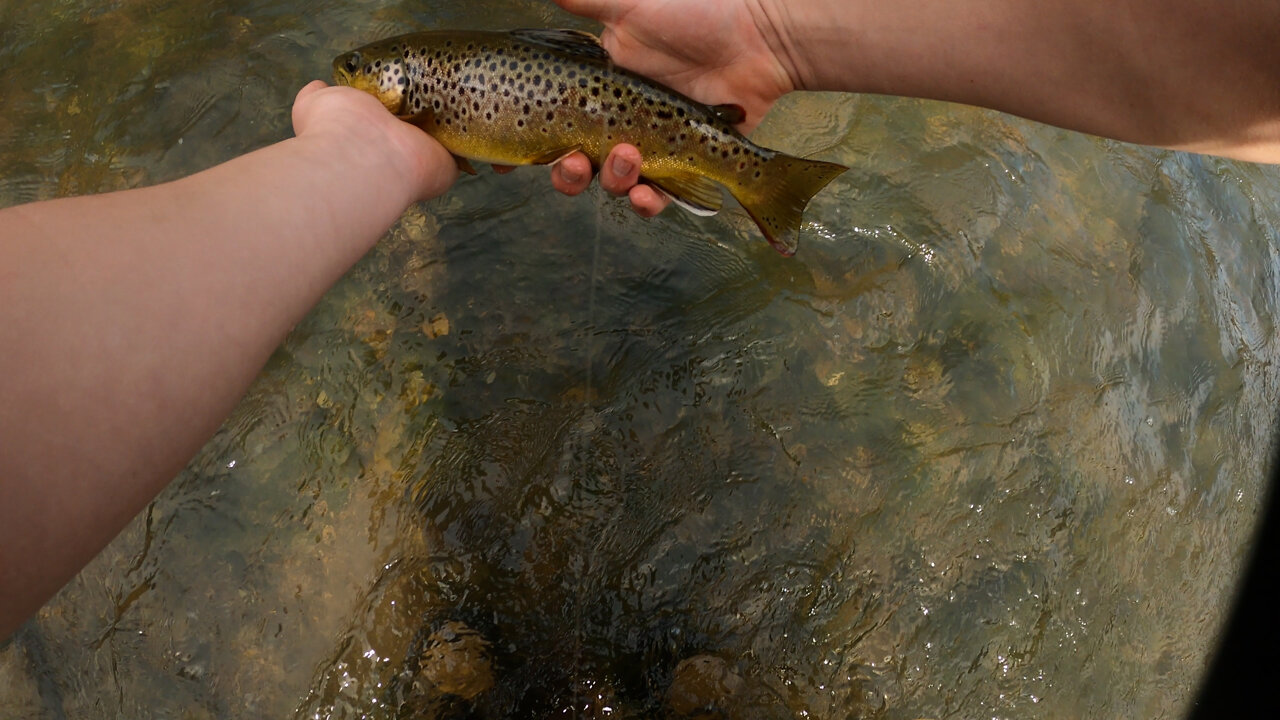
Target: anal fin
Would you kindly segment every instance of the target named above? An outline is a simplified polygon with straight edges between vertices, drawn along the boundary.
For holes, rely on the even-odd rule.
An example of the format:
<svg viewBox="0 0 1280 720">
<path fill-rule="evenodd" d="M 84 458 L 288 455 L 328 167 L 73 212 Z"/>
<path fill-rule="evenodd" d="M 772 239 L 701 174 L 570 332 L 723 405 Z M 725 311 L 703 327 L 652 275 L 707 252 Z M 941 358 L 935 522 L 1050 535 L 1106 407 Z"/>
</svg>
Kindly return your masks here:
<svg viewBox="0 0 1280 720">
<path fill-rule="evenodd" d="M 695 215 L 706 216 L 715 215 L 723 207 L 723 194 L 718 184 L 706 177 L 689 172 L 675 172 L 658 177 L 644 176 L 642 179 L 660 190 L 679 206 Z"/>
<path fill-rule="evenodd" d="M 527 161 L 528 164 L 537 165 L 553 165 L 573 153 L 581 150 L 582 146 L 579 143 L 571 146 L 560 148 L 534 156 Z"/>
</svg>

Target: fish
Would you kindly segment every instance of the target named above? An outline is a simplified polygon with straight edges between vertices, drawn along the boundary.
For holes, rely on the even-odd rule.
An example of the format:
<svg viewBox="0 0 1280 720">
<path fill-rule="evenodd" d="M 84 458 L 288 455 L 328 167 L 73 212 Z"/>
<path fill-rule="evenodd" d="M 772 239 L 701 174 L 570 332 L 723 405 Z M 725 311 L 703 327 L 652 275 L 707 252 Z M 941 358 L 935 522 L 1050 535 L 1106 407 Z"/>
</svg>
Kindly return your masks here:
<svg viewBox="0 0 1280 720">
<path fill-rule="evenodd" d="M 740 105 L 705 105 L 653 80 L 615 65 L 597 36 L 579 30 L 534 28 L 505 31 L 425 31 L 387 38 L 339 55 L 333 62 L 334 82 L 373 94 L 391 113 L 429 133 L 457 158 L 461 169 L 474 173 L 470 160 L 508 166 L 552 164 L 579 150 L 598 168 L 615 144 L 630 143 L 641 151 L 640 179 L 696 215 L 714 215 L 724 206 L 722 187 L 740 203 L 773 247 L 788 257 L 797 251 L 803 212 L 812 198 L 848 167 L 830 162 L 801 158 L 756 145 L 733 127 L 746 117 Z"/>
</svg>

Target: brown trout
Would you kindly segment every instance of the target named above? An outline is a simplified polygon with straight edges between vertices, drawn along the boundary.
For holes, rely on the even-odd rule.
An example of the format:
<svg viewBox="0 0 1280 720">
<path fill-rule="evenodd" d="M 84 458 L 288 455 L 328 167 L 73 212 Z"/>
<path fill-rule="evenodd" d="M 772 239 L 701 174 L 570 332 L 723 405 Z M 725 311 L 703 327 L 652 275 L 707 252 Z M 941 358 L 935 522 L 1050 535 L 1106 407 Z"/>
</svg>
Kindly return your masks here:
<svg viewBox="0 0 1280 720">
<path fill-rule="evenodd" d="M 723 206 L 722 185 L 747 211 L 768 240 L 783 255 L 795 254 L 803 209 L 817 192 L 848 168 L 837 164 L 798 158 L 755 145 L 732 127 L 743 119 L 742 108 L 733 105 L 707 106 L 649 79 L 615 66 L 595 35 L 572 30 L 526 29 L 505 32 L 465 31 L 420 32 L 382 40 L 336 57 L 333 65 L 336 82 L 372 93 L 390 112 L 428 132 L 459 159 L 462 169 L 473 172 L 465 159 L 505 165 L 551 164 L 576 151 L 583 151 L 597 167 L 615 144 L 626 142 L 639 147 L 643 158 L 640 177 L 686 209 L 701 215 L 715 214 Z"/>
</svg>

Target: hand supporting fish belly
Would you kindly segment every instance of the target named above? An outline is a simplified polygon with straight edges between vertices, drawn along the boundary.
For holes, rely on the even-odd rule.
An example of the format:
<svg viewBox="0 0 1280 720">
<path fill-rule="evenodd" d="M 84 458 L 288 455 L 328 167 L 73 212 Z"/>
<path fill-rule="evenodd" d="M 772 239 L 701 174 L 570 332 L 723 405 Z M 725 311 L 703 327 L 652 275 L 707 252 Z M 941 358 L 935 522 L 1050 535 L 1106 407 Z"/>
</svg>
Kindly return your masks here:
<svg viewBox="0 0 1280 720">
<path fill-rule="evenodd" d="M 714 215 L 723 205 L 722 185 L 745 208 L 769 242 L 783 255 L 795 254 L 804 208 L 815 194 L 848 168 L 837 164 L 794 157 L 755 145 L 732 127 L 744 118 L 736 105 L 706 106 L 656 82 L 615 66 L 595 36 L 574 30 L 525 29 L 506 32 L 468 31 L 423 32 L 390 38 L 339 56 L 333 63 L 336 82 L 374 94 L 390 112 L 428 132 L 459 159 L 460 168 L 473 173 L 468 160 L 504 165 L 550 164 L 580 150 L 598 167 L 613 146 L 628 142 L 642 151 L 641 181 L 654 186 L 686 210 L 702 215 Z"/>
</svg>

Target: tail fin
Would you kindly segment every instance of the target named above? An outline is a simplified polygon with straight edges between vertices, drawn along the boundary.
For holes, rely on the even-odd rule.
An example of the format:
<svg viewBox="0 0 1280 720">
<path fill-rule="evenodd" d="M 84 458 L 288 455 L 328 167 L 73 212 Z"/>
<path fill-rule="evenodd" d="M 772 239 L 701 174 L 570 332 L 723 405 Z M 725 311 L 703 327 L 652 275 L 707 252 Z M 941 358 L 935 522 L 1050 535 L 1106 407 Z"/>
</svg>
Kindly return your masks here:
<svg viewBox="0 0 1280 720">
<path fill-rule="evenodd" d="M 771 245 L 783 255 L 790 256 L 796 252 L 802 220 L 802 213 L 812 197 L 848 168 L 839 164 L 805 159 L 779 153 L 764 164 L 760 180 L 752 186 L 739 189 L 734 195 L 756 223 Z"/>
</svg>

